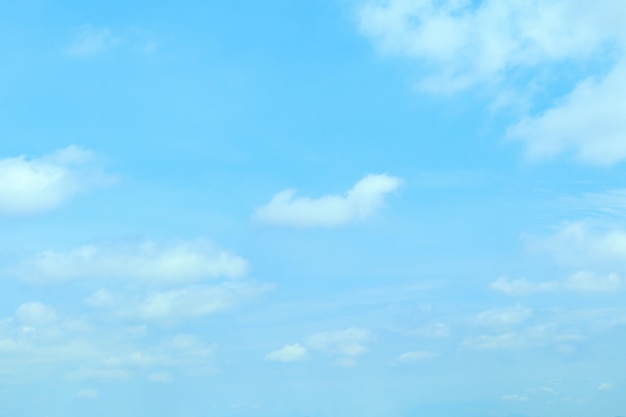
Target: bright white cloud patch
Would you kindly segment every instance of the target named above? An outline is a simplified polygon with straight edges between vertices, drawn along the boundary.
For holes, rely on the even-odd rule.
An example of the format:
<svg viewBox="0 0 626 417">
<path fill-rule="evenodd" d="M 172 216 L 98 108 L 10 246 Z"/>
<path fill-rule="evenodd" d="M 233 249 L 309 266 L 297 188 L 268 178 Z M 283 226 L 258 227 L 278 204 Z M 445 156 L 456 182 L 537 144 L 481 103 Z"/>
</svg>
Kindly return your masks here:
<svg viewBox="0 0 626 417">
<path fill-rule="evenodd" d="M 626 106 L 626 30 L 618 17 L 626 13 L 626 3 L 607 0 L 584 2 L 573 0 L 538 1 L 518 0 L 501 1 L 497 0 L 361 0 L 357 13 L 360 30 L 384 53 L 415 59 L 422 68 L 421 88 L 434 92 L 451 93 L 480 85 L 496 86 L 496 91 L 519 90 L 520 73 L 528 75 L 531 83 L 541 86 L 547 80 L 531 72 L 558 65 L 570 67 L 599 61 L 618 62 L 606 75 L 598 76 L 597 66 L 589 65 L 584 79 L 560 103 L 538 115 L 524 118 L 508 130 L 507 137 L 525 142 L 529 156 L 536 158 L 571 152 L 582 162 L 596 165 L 613 163 L 626 159 L 626 124 L 623 110 Z M 527 95 L 529 88 L 522 86 Z"/>
<path fill-rule="evenodd" d="M 292 362 L 301 361 L 306 359 L 308 355 L 306 348 L 297 343 L 291 345 L 287 345 L 280 349 L 272 352 L 268 353 L 265 358 L 270 361 L 287 362 Z"/>
<path fill-rule="evenodd" d="M 575 153 L 577 158 L 586 163 L 600 165 L 612 164 L 626 158 L 626 119 L 625 115 L 626 103 L 626 60 L 616 67 L 603 79 L 591 78 L 582 82 L 557 106 L 538 116 L 525 118 L 508 130 L 508 137 L 526 142 L 528 155 L 535 158 L 552 156 L 561 153 L 571 151 Z"/>
<path fill-rule="evenodd" d="M 584 293 L 601 293 L 616 292 L 626 288 L 626 281 L 616 274 L 600 275 L 587 271 L 580 271 L 569 276 L 567 279 L 559 281 L 547 281 L 533 282 L 523 279 L 517 279 L 513 280 L 503 277 L 499 278 L 490 284 L 490 289 L 512 296 L 524 296 L 539 293 L 543 293 L 559 291 L 570 291 Z"/>
<path fill-rule="evenodd" d="M 296 197 L 296 190 L 286 190 L 276 194 L 268 204 L 255 210 L 255 217 L 263 223 L 296 227 L 330 227 L 342 225 L 353 221 L 365 219 L 375 214 L 383 204 L 386 195 L 396 190 L 401 185 L 401 179 L 385 174 L 366 176 L 344 195 L 329 195 L 318 198 Z"/>
<path fill-rule="evenodd" d="M 112 180 L 99 173 L 93 166 L 93 156 L 91 152 L 75 146 L 71 146 L 40 158 L 28 159 L 24 156 L 4 159 L 0 159 L 0 214 L 18 215 L 39 213 L 53 209 L 79 192 L 108 183 Z"/>
<path fill-rule="evenodd" d="M 220 249 L 204 240 L 168 244 L 159 244 L 149 241 L 138 245 L 90 245 L 66 252 L 46 251 L 20 264 L 16 269 L 16 273 L 22 278 L 29 281 L 48 282 L 94 278 L 112 278 L 141 280 L 151 283 L 169 284 L 221 277 L 234 278 L 243 276 L 247 269 L 247 260 Z"/>
<path fill-rule="evenodd" d="M 71 56 L 79 58 L 84 58 L 98 55 L 119 44 L 121 40 L 113 35 L 109 28 L 93 28 L 88 26 L 84 26 L 80 29 L 79 33 L 72 43 L 67 49 L 67 53 Z"/>
<path fill-rule="evenodd" d="M 433 74 L 421 82 L 423 88 L 440 91 L 453 91 L 469 87 L 476 84 L 501 79 L 506 71 L 518 68 L 527 68 L 546 63 L 590 57 L 597 49 L 612 41 L 617 41 L 623 32 L 613 14 L 624 12 L 624 6 L 616 2 L 604 1 L 595 2 L 593 6 L 570 0 L 559 0 L 548 2 L 517 0 L 506 1 L 486 0 L 478 3 L 468 0 L 364 0 L 358 11 L 360 30 L 383 52 L 417 59 L 430 68 Z"/>
</svg>

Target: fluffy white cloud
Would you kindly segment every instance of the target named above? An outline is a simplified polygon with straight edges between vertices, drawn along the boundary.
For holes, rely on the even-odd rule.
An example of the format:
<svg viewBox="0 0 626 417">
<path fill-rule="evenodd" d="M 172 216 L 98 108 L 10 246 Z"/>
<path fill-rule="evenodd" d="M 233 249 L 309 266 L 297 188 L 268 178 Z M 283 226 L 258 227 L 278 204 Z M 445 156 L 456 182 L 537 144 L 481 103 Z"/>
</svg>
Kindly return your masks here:
<svg viewBox="0 0 626 417">
<path fill-rule="evenodd" d="M 358 3 L 358 21 L 361 32 L 371 40 L 382 53 L 413 59 L 420 64 L 422 75 L 419 85 L 422 89 L 442 93 L 451 93 L 479 85 L 493 85 L 497 91 L 521 89 L 516 84 L 526 77 L 541 89 L 546 82 L 544 69 L 550 65 L 581 66 L 589 62 L 618 63 L 605 75 L 596 77 L 600 71 L 597 65 L 586 67 L 581 82 L 555 106 L 538 115 L 524 118 L 508 130 L 507 137 L 523 141 L 530 157 L 544 157 L 571 152 L 582 162 L 593 164 L 610 164 L 626 159 L 626 124 L 623 114 L 626 107 L 626 30 L 618 17 L 626 14 L 626 3 L 607 0 L 599 0 L 592 3 L 573 0 L 538 1 L 534 0 L 486 0 L 478 2 L 470 0 L 363 0 Z M 544 76 L 534 76 L 531 70 L 538 70 Z M 530 89 L 527 84 L 522 87 L 528 96 Z"/>
<path fill-rule="evenodd" d="M 77 36 L 72 43 L 67 49 L 67 53 L 72 57 L 83 58 L 96 56 L 117 45 L 121 42 L 121 39 L 113 35 L 110 29 L 106 28 L 95 28 L 88 26 L 81 27 Z"/>
<path fill-rule="evenodd" d="M 591 78 L 582 82 L 555 107 L 536 117 L 527 117 L 508 130 L 507 137 L 525 142 L 529 156 L 535 158 L 546 157 L 570 151 L 574 152 L 578 159 L 586 163 L 600 165 L 611 164 L 626 159 L 626 119 L 625 115 L 626 103 L 626 61 L 618 65 L 604 78 Z"/>
<path fill-rule="evenodd" d="M 439 357 L 440 355 L 439 353 L 430 351 L 413 351 L 409 352 L 406 352 L 398 356 L 395 360 L 395 362 L 402 363 L 407 363 L 418 362 Z"/>
<path fill-rule="evenodd" d="M 137 245 L 90 245 L 66 252 L 46 251 L 20 264 L 14 271 L 22 278 L 29 281 L 45 282 L 89 278 L 114 278 L 142 280 L 153 283 L 175 283 L 197 281 L 204 279 L 221 277 L 236 278 L 245 274 L 247 269 L 247 260 L 218 248 L 204 240 L 197 240 L 166 245 L 147 242 Z"/>
<path fill-rule="evenodd" d="M 626 281 L 616 274 L 600 275 L 587 271 L 580 271 L 569 276 L 567 279 L 559 281 L 551 281 L 533 282 L 522 279 L 511 280 L 504 277 L 499 278 L 490 284 L 490 289 L 512 296 L 523 296 L 535 293 L 544 293 L 558 291 L 570 291 L 584 293 L 597 293 L 616 292 L 626 288 Z"/>
<path fill-rule="evenodd" d="M 91 152 L 75 146 L 71 146 L 40 158 L 28 159 L 24 156 L 4 159 L 0 159 L 0 214 L 16 215 L 33 214 L 47 211 L 56 207 L 77 193 L 91 188 L 109 184 L 113 179 L 102 174 L 93 166 L 94 159 Z"/>
<path fill-rule="evenodd" d="M 522 323 L 529 319 L 533 313 L 532 309 L 519 305 L 507 308 L 495 309 L 484 311 L 471 318 L 470 322 L 477 325 L 498 327 L 503 326 L 510 326 Z"/>
<path fill-rule="evenodd" d="M 385 174 L 378 175 L 368 175 L 355 184 L 344 196 L 338 195 L 329 195 L 318 198 L 296 197 L 296 191 L 291 189 L 280 192 L 274 196 L 268 204 L 255 210 L 255 216 L 259 221 L 271 224 L 298 227 L 328 227 L 337 226 L 357 220 L 365 219 L 375 214 L 378 209 L 383 205 L 384 197 L 398 188 L 401 183 L 401 179 Z"/>
<path fill-rule="evenodd" d="M 426 77 L 421 84 L 423 88 L 441 91 L 456 91 L 483 82 L 492 82 L 501 78 L 505 71 L 536 66 L 546 63 L 586 58 L 610 42 L 619 42 L 624 32 L 614 14 L 624 13 L 626 9 L 622 4 L 606 0 L 596 2 L 592 5 L 570 0 L 559 0 L 548 2 L 521 0 L 500 1 L 496 0 L 486 0 L 479 3 L 469 0 L 366 0 L 361 2 L 358 11 L 358 20 L 361 32 L 372 40 L 382 52 L 416 59 L 429 67 L 434 75 Z"/>
<path fill-rule="evenodd" d="M 268 353 L 265 358 L 270 361 L 287 362 L 292 362 L 301 361 L 306 359 L 308 355 L 307 349 L 299 344 L 298 343 L 290 345 L 286 345 L 282 348 L 278 350 Z"/>
</svg>

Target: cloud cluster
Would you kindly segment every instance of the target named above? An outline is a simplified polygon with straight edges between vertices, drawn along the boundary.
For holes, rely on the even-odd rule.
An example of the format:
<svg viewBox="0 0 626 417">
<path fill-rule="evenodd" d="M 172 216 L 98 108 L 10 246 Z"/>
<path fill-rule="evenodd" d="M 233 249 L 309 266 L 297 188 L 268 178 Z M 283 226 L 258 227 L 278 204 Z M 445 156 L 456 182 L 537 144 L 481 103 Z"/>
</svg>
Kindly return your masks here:
<svg viewBox="0 0 626 417">
<path fill-rule="evenodd" d="M 519 0 L 502 1 L 496 0 L 473 1 L 467 0 L 361 0 L 357 14 L 360 31 L 384 53 L 416 60 L 424 70 L 419 85 L 422 89 L 440 93 L 451 93 L 481 85 L 491 85 L 503 89 L 519 89 L 520 80 L 529 79 L 541 86 L 545 81 L 532 72 L 549 66 L 580 67 L 590 62 L 606 62 L 609 66 L 608 74 L 597 66 L 587 66 L 580 83 L 555 106 L 535 115 L 525 117 L 508 129 L 507 137 L 524 142 L 529 156 L 537 159 L 571 151 L 583 163 L 603 165 L 619 162 L 626 158 L 626 126 L 623 115 L 626 93 L 626 30 L 618 17 L 626 13 L 626 4 L 605 0 L 588 3 L 571 0 L 557 0 L 548 2 Z"/>
<path fill-rule="evenodd" d="M 294 227 L 333 227 L 368 218 L 375 214 L 382 206 L 386 195 L 396 190 L 401 185 L 401 179 L 385 174 L 368 175 L 355 184 L 345 195 L 328 195 L 318 198 L 296 197 L 296 191 L 291 189 L 280 192 L 274 196 L 268 204 L 255 210 L 255 218 L 264 223 Z"/>
<path fill-rule="evenodd" d="M 11 215 L 21 215 L 41 213 L 55 208 L 77 193 L 108 184 L 112 181 L 112 177 L 108 177 L 99 172 L 94 163 L 94 158 L 91 152 L 76 146 L 69 147 L 39 158 L 31 159 L 21 156 L 12 158 L 0 159 L 0 214 Z"/>
</svg>

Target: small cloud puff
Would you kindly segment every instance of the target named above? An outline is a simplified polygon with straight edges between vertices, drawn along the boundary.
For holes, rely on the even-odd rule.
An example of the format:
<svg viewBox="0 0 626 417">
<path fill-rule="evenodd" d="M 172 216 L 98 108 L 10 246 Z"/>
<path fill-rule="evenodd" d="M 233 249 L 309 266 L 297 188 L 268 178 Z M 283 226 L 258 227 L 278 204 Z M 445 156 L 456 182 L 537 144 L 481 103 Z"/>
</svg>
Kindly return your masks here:
<svg viewBox="0 0 626 417">
<path fill-rule="evenodd" d="M 285 362 L 292 362 L 301 361 L 307 359 L 308 355 L 307 349 L 299 344 L 298 343 L 290 345 L 286 345 L 282 348 L 278 350 L 268 353 L 265 358 L 270 361 Z"/>
<path fill-rule="evenodd" d="M 12 158 L 0 159 L 0 214 L 11 215 L 24 215 L 35 214 L 51 210 L 57 207 L 77 193 L 93 188 L 111 184 L 114 178 L 101 174 L 94 165 L 94 157 L 92 152 L 76 146 L 69 147 L 39 158 L 27 159 L 24 155 Z"/>
<path fill-rule="evenodd" d="M 375 214 L 382 205 L 386 195 L 396 190 L 401 184 L 401 179 L 384 174 L 378 175 L 369 175 L 359 181 L 344 196 L 338 195 L 328 195 L 318 198 L 296 197 L 296 191 L 292 189 L 277 193 L 268 204 L 255 210 L 255 218 L 264 223 L 294 227 L 333 227 L 368 218 Z"/>
</svg>

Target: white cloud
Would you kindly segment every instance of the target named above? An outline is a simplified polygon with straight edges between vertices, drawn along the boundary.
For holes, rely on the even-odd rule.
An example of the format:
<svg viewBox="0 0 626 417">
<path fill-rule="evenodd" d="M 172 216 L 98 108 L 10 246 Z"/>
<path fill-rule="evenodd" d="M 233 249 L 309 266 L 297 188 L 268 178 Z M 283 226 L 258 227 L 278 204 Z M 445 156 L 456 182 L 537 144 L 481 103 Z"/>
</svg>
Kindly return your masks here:
<svg viewBox="0 0 626 417">
<path fill-rule="evenodd" d="M 47 211 L 55 208 L 79 192 L 111 183 L 112 179 L 101 174 L 94 166 L 92 153 L 76 146 L 71 146 L 40 158 L 28 159 L 24 156 L 4 159 L 0 159 L 0 214 L 15 215 L 34 214 Z"/>
<path fill-rule="evenodd" d="M 263 285 L 246 282 L 223 282 L 214 286 L 202 285 L 189 286 L 170 290 L 153 291 L 144 296 L 120 294 L 116 294 L 106 290 L 99 290 L 86 298 L 85 303 L 91 307 L 110 311 L 119 318 L 129 318 L 167 322 L 175 322 L 186 319 L 208 316 L 220 311 L 229 309 L 249 301 L 272 288 L 269 284 Z"/>
<path fill-rule="evenodd" d="M 543 91 L 552 80 L 546 76 L 545 68 L 557 68 L 556 74 L 563 74 L 558 65 L 583 70 L 580 83 L 555 106 L 534 117 L 526 117 L 508 129 L 507 138 L 521 140 L 526 146 L 528 155 L 534 158 L 545 157 L 571 152 L 583 163 L 602 165 L 615 163 L 626 158 L 626 124 L 622 109 L 626 107 L 626 30 L 618 17 L 626 14 L 626 3 L 609 0 L 582 2 L 574 0 L 557 0 L 546 2 L 530 0 L 486 0 L 478 2 L 469 0 L 360 0 L 357 15 L 360 30 L 382 53 L 416 60 L 421 69 L 420 88 L 437 93 L 451 93 L 478 86 L 491 86 L 496 103 L 506 96 L 533 95 L 532 90 Z M 608 65 L 608 75 L 597 76 Z M 519 100 L 532 102 L 530 96 Z"/>
<path fill-rule="evenodd" d="M 89 399 L 97 399 L 99 396 L 99 391 L 95 389 L 82 389 L 76 394 L 78 398 Z"/>
<path fill-rule="evenodd" d="M 290 362 L 301 361 L 306 359 L 308 355 L 307 349 L 299 344 L 298 343 L 290 345 L 286 345 L 282 348 L 278 350 L 268 353 L 265 358 L 270 361 L 286 362 Z"/>
<path fill-rule="evenodd" d="M 409 351 L 411 352 L 406 352 L 398 356 L 395 360 L 395 362 L 402 363 L 407 363 L 418 362 L 439 357 L 440 355 L 439 353 L 430 351 Z"/>
<path fill-rule="evenodd" d="M 555 107 L 536 117 L 527 117 L 509 129 L 507 133 L 508 138 L 522 140 L 526 144 L 529 156 L 534 158 L 547 157 L 570 151 L 575 152 L 577 158 L 583 162 L 598 165 L 612 164 L 626 158 L 626 119 L 623 112 L 626 107 L 626 60 L 613 69 L 606 77 L 601 79 L 591 78 L 582 82 Z"/>
<path fill-rule="evenodd" d="M 543 293 L 559 291 L 569 291 L 583 293 L 601 293 L 616 292 L 626 288 L 626 281 L 615 274 L 600 275 L 587 271 L 580 271 L 569 276 L 567 279 L 558 281 L 551 281 L 533 282 L 522 279 L 511 280 L 502 276 L 490 284 L 490 289 L 512 296 L 524 296 L 536 293 Z"/>
<path fill-rule="evenodd" d="M 276 194 L 268 204 L 255 210 L 255 216 L 259 221 L 271 224 L 298 227 L 332 227 L 371 217 L 383 204 L 385 196 L 398 188 L 401 183 L 401 179 L 385 174 L 378 175 L 368 175 L 355 184 L 344 196 L 338 195 L 329 195 L 318 198 L 296 197 L 296 190 L 286 190 Z"/>
<path fill-rule="evenodd" d="M 530 399 L 526 396 L 525 396 L 518 394 L 513 394 L 509 395 L 506 395 L 502 396 L 502 400 L 509 401 L 527 401 Z"/>
<path fill-rule="evenodd" d="M 45 282 L 92 278 L 107 278 L 134 279 L 154 283 L 175 283 L 197 281 L 208 278 L 226 277 L 235 278 L 245 275 L 247 268 L 247 260 L 218 248 L 204 240 L 197 240 L 166 245 L 148 242 L 137 245 L 89 245 L 67 252 L 46 251 L 24 262 L 16 268 L 16 273 L 22 278 L 29 281 Z"/>
<path fill-rule="evenodd" d="M 19 322 L 25 325 L 36 326 L 49 324 L 57 320 L 57 316 L 56 312 L 53 308 L 38 302 L 31 302 L 20 305 L 16 311 L 15 316 Z"/>
<path fill-rule="evenodd" d="M 526 344 L 526 338 L 515 333 L 502 333 L 504 334 L 492 335 L 482 335 L 475 337 L 469 338 L 463 341 L 462 346 L 469 349 L 476 350 L 491 350 L 512 349 L 521 347 Z"/>
<path fill-rule="evenodd" d="M 568 266 L 586 267 L 591 264 L 602 266 L 606 265 L 626 267 L 626 231 L 621 229 L 595 230 L 585 222 L 573 222 L 565 224 L 553 234 L 549 236 L 532 238 L 528 240 L 527 246 L 530 250 L 548 253 L 561 263 Z"/>
<path fill-rule="evenodd" d="M 152 293 L 137 303 L 135 307 L 126 310 L 122 307 L 123 314 L 148 320 L 175 321 L 190 318 L 206 316 L 224 310 L 228 309 L 245 302 L 268 290 L 269 286 L 261 286 L 248 283 L 224 283 L 214 286 L 196 286 L 173 290 Z"/>
<path fill-rule="evenodd" d="M 172 381 L 172 377 L 169 373 L 165 372 L 155 372 L 157 373 L 152 373 L 148 375 L 147 379 L 149 382 L 160 383 L 167 383 Z"/>
<path fill-rule="evenodd" d="M 69 374 L 69 378 L 75 380 L 108 380 L 112 379 L 115 380 L 128 379 L 133 375 L 129 371 L 124 369 L 108 368 L 93 368 L 81 367 L 81 368 Z"/>
<path fill-rule="evenodd" d="M 308 338 L 306 344 L 310 349 L 321 351 L 330 355 L 339 357 L 338 365 L 345 366 L 352 366 L 354 358 L 363 354 L 368 350 L 365 344 L 372 340 L 372 335 L 370 331 L 366 329 L 350 328 L 342 331 L 334 331 L 318 333 L 313 335 Z"/>
<path fill-rule="evenodd" d="M 79 33 L 72 43 L 67 49 L 67 53 L 71 56 L 81 58 L 96 56 L 117 45 L 121 42 L 120 38 L 114 36 L 109 28 L 93 28 L 89 26 L 84 26 L 80 28 Z"/>
<path fill-rule="evenodd" d="M 498 309 L 493 309 L 482 312 L 471 318 L 470 322 L 477 325 L 498 327 L 501 326 L 510 326 L 522 323 L 529 319 L 533 313 L 532 309 L 518 305 L 513 307 Z"/>
<path fill-rule="evenodd" d="M 598 390 L 605 391 L 612 390 L 613 388 L 613 384 L 609 383 L 601 383 L 597 388 Z"/>
<path fill-rule="evenodd" d="M 504 1 L 488 0 L 478 3 L 468 0 L 363 0 L 358 11 L 358 21 L 361 32 L 372 40 L 382 52 L 417 59 L 433 72 L 420 83 L 423 88 L 440 91 L 453 91 L 500 79 L 506 71 L 532 67 L 547 63 L 588 58 L 609 42 L 618 42 L 623 32 L 613 14 L 624 12 L 624 6 L 607 0 L 594 2 L 593 6 L 569 0 L 559 0 L 548 2 L 517 0 Z"/>
</svg>

